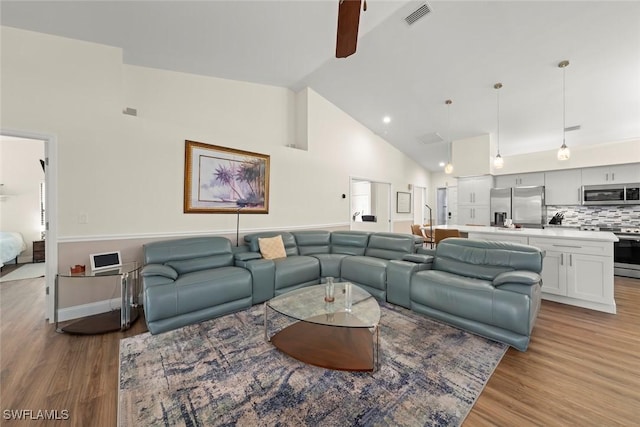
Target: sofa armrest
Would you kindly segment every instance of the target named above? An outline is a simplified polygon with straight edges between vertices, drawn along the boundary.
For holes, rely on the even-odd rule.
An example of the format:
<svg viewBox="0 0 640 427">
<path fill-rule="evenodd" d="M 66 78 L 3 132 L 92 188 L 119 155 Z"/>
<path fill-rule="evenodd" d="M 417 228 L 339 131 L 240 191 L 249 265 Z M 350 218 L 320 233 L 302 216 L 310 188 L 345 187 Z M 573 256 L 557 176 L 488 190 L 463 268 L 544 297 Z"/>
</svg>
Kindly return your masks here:
<svg viewBox="0 0 640 427">
<path fill-rule="evenodd" d="M 240 263 L 244 262 L 257 259 L 261 259 L 262 257 L 260 253 L 254 252 L 241 252 L 239 253 L 235 253 L 234 255 L 236 266 L 242 266 L 237 264 L 240 262 Z"/>
<path fill-rule="evenodd" d="M 430 256 L 428 262 L 422 263 L 400 260 L 391 260 L 387 266 L 387 301 L 394 304 L 399 305 L 406 308 L 410 308 L 411 304 L 410 299 L 410 285 L 412 276 L 419 271 L 431 269 L 432 263 L 432 259 Z"/>
<path fill-rule="evenodd" d="M 425 254 L 421 254 L 415 253 L 417 254 L 407 254 L 403 256 L 402 260 L 415 263 L 430 264 L 433 262 L 433 256 Z"/>
<path fill-rule="evenodd" d="M 167 265 L 159 264 L 148 264 L 143 267 L 140 274 L 144 277 L 159 276 L 174 280 L 177 279 L 178 275 L 177 271 L 173 268 Z"/>
<path fill-rule="evenodd" d="M 530 286 L 538 284 L 541 282 L 541 278 L 539 274 L 534 272 L 521 270 L 515 270 L 498 274 L 494 279 L 492 283 L 494 287 L 498 287 L 509 284 L 515 284 L 528 285 Z"/>
<path fill-rule="evenodd" d="M 417 254 L 422 254 L 426 255 L 435 256 L 436 252 L 436 249 L 428 248 L 424 248 L 422 247 L 417 249 Z"/>
<path fill-rule="evenodd" d="M 275 293 L 275 263 L 273 260 L 261 258 L 260 254 L 252 253 L 258 255 L 258 258 L 243 260 L 236 258 L 235 265 L 246 269 L 251 273 L 252 279 L 252 304 L 257 304 L 268 300 L 274 297 Z"/>
</svg>

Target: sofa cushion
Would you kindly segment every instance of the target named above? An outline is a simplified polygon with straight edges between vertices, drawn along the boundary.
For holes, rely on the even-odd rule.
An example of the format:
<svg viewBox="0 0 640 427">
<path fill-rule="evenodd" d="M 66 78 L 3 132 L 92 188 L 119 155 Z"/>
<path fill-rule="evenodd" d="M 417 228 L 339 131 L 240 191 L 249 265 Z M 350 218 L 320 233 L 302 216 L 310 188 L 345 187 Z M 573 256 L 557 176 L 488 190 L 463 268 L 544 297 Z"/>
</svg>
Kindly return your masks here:
<svg viewBox="0 0 640 427">
<path fill-rule="evenodd" d="M 403 256 L 414 252 L 415 248 L 412 235 L 396 233 L 375 233 L 370 236 L 365 255 L 368 256 L 390 260 L 401 260 Z"/>
<path fill-rule="evenodd" d="M 164 264 L 176 270 L 179 275 L 196 271 L 211 269 L 228 266 L 232 266 L 234 263 L 234 258 L 233 253 L 229 252 L 223 254 L 204 257 L 170 261 Z"/>
<path fill-rule="evenodd" d="M 258 240 L 261 256 L 266 259 L 270 259 L 283 258 L 287 256 L 282 239 L 282 235 L 266 238 L 259 238 Z"/>
<path fill-rule="evenodd" d="M 144 264 L 163 264 L 169 261 L 189 260 L 195 258 L 201 258 L 216 255 L 228 254 L 232 252 L 230 241 L 222 237 L 192 237 L 190 238 L 178 239 L 148 243 L 143 246 L 144 258 Z"/>
<path fill-rule="evenodd" d="M 275 289 L 281 289 L 309 282 L 313 282 L 318 283 L 320 275 L 320 268 L 318 259 L 310 256 L 295 256 L 293 257 L 282 258 L 273 260 L 275 264 Z"/>
<path fill-rule="evenodd" d="M 299 254 L 302 255 L 329 254 L 331 246 L 331 232 L 324 230 L 306 230 L 304 231 L 300 231 L 292 232 L 296 241 L 298 248 Z"/>
<path fill-rule="evenodd" d="M 213 270 L 195 272 L 183 276 L 176 281 L 178 295 L 178 299 L 177 303 L 179 312 L 186 312 L 198 310 L 207 307 L 218 305 L 250 296 L 252 291 L 251 282 L 251 275 L 247 270 L 237 267 L 226 267 Z"/>
<path fill-rule="evenodd" d="M 324 254 L 319 254 L 310 255 L 319 260 L 320 264 L 320 273 L 321 277 L 340 277 L 341 267 L 341 263 L 344 258 L 349 256 L 345 254 Z"/>
<path fill-rule="evenodd" d="M 369 232 L 359 231 L 333 231 L 331 234 L 331 253 L 335 254 L 356 255 L 364 255 L 369 240 L 370 234 Z"/>
<path fill-rule="evenodd" d="M 439 243 L 436 249 L 436 254 L 433 265 L 433 269 L 485 280 L 492 280 L 501 273 L 516 270 L 526 270 L 538 273 L 541 271 L 543 254 L 535 247 L 508 242 L 474 240 L 461 238 L 450 238 Z"/>
<path fill-rule="evenodd" d="M 386 268 L 389 261 L 377 258 L 364 256 L 350 256 L 342 259 L 341 272 L 341 279 L 351 281 L 369 286 L 376 289 L 386 291 Z"/>
<path fill-rule="evenodd" d="M 461 276 L 448 272 L 433 270 L 424 270 L 417 273 L 411 278 L 410 297 L 412 304 L 416 303 L 464 318 L 473 319 L 479 322 L 492 324 L 494 288 L 489 281 Z"/>
</svg>

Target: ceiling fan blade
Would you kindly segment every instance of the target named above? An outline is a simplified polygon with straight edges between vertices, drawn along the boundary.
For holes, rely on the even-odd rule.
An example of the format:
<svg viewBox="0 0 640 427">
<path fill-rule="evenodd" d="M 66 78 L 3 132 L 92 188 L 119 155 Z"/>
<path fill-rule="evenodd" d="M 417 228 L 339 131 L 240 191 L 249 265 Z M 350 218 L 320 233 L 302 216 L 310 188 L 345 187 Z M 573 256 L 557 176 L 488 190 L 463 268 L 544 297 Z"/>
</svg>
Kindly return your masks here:
<svg viewBox="0 0 640 427">
<path fill-rule="evenodd" d="M 345 58 L 355 53 L 357 45 L 358 32 L 361 4 L 362 0 L 342 0 L 339 5 L 338 16 L 336 51 L 336 58 Z"/>
</svg>

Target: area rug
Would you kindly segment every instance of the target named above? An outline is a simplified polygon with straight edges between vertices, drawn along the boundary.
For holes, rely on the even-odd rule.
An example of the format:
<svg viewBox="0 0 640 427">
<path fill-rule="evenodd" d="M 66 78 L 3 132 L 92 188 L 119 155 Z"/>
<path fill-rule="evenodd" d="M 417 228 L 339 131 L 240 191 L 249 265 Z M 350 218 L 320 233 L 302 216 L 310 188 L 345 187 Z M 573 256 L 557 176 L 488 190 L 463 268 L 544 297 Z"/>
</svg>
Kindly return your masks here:
<svg viewBox="0 0 640 427">
<path fill-rule="evenodd" d="M 15 270 L 0 278 L 0 282 L 5 282 L 10 281 L 27 279 L 41 277 L 45 275 L 46 270 L 45 263 L 29 263 L 21 266 Z"/>
<path fill-rule="evenodd" d="M 468 333 L 398 307 L 381 303 L 380 341 L 380 369 L 373 374 L 327 370 L 302 363 L 282 353 L 263 339 L 263 307 L 259 306 L 227 316 L 158 335 L 143 334 L 121 340 L 118 420 L 120 426 L 347 426 L 351 425 L 374 426 L 459 426 L 463 421 L 506 351 L 507 346 Z"/>
</svg>

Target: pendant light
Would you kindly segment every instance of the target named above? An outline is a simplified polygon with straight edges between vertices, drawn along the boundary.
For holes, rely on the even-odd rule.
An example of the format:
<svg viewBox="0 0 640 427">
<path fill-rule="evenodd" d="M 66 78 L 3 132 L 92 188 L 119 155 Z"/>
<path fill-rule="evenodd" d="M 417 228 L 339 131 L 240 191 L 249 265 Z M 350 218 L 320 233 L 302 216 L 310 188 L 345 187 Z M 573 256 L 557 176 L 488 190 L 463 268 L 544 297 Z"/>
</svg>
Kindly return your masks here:
<svg viewBox="0 0 640 427">
<path fill-rule="evenodd" d="M 449 141 L 448 146 L 448 161 L 444 168 L 444 172 L 447 174 L 451 174 L 453 171 L 453 166 L 451 162 L 451 144 L 452 146 L 451 136 L 450 129 L 451 131 L 450 120 L 450 107 L 453 101 L 449 99 L 445 101 L 445 102 L 448 107 L 447 113 L 448 115 L 448 137 Z"/>
<path fill-rule="evenodd" d="M 493 164 L 496 169 L 502 169 L 504 165 L 504 160 L 500 154 L 500 99 L 499 90 L 503 85 L 499 82 L 494 85 L 495 90 L 496 88 L 497 100 L 497 132 L 496 130 L 497 136 L 497 154 L 494 159 Z"/>
<path fill-rule="evenodd" d="M 566 144 L 565 140 L 566 128 L 566 110 L 565 103 L 566 105 L 565 82 L 565 77 L 566 67 L 570 65 L 568 60 L 563 60 L 557 66 L 563 70 L 563 141 L 561 146 L 557 154 L 557 159 L 561 161 L 568 160 L 570 157 L 570 151 Z"/>
</svg>

